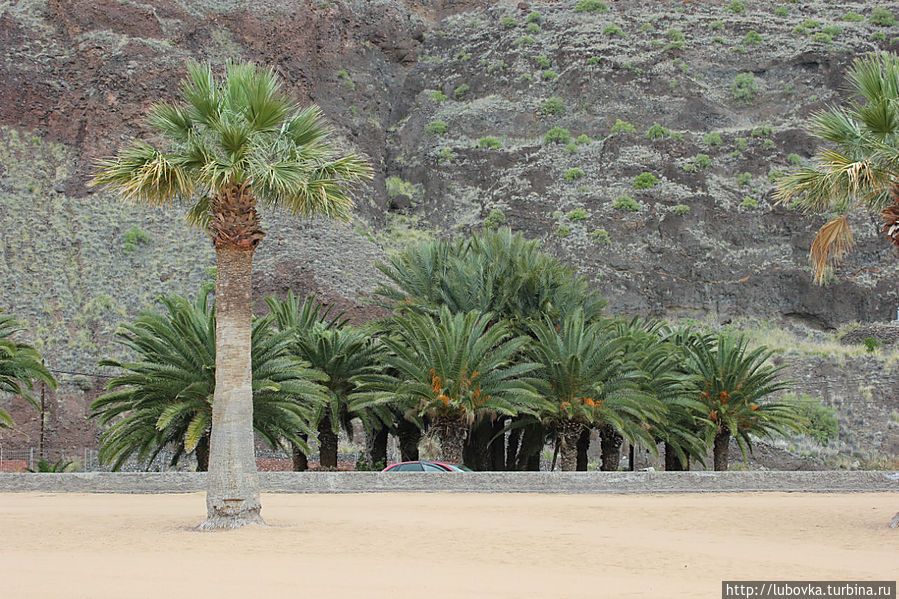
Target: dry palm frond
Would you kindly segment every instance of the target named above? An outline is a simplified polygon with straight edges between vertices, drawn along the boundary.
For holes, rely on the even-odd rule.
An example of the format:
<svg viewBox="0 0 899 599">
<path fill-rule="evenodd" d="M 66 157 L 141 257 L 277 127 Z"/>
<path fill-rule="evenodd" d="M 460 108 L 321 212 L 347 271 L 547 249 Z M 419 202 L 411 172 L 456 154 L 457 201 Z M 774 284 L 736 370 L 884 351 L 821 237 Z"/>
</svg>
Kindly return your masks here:
<svg viewBox="0 0 899 599">
<path fill-rule="evenodd" d="M 809 255 L 815 282 L 820 285 L 825 281 L 828 262 L 835 264 L 853 247 L 854 241 L 848 221 L 848 215 L 843 215 L 828 222 L 820 228 L 812 244 Z"/>
<path fill-rule="evenodd" d="M 892 244 L 899 247 L 899 201 L 881 211 L 881 217 L 884 223 L 881 233 L 891 240 Z M 891 194 L 897 191 L 895 187 L 891 189 Z"/>
</svg>

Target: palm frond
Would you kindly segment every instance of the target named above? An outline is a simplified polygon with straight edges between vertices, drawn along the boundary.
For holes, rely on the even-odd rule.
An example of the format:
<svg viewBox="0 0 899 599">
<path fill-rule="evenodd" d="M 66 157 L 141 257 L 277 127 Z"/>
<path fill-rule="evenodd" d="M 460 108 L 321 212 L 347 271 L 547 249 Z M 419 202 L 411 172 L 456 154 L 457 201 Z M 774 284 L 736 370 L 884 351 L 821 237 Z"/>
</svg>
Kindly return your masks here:
<svg viewBox="0 0 899 599">
<path fill-rule="evenodd" d="M 848 217 L 844 215 L 833 219 L 820 228 L 812 244 L 809 255 L 815 281 L 820 284 L 825 281 L 829 265 L 838 263 L 842 258 L 854 245 L 852 233 L 848 221 Z"/>
</svg>

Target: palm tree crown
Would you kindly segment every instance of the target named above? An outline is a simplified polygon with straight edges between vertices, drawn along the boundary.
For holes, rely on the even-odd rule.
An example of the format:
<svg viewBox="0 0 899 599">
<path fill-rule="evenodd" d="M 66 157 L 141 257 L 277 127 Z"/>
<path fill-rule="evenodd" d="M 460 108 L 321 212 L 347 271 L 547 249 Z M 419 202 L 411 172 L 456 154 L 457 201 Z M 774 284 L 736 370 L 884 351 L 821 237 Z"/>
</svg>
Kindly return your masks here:
<svg viewBox="0 0 899 599">
<path fill-rule="evenodd" d="M 810 212 L 834 212 L 838 214 L 819 230 L 811 249 L 810 256 L 816 282 L 824 283 L 828 266 L 839 260 L 854 244 L 847 217 L 854 210 L 881 211 L 886 224 L 884 232 L 899 245 L 899 185 L 899 66 L 899 55 L 879 53 L 857 59 L 848 73 L 849 84 L 855 99 L 847 108 L 836 107 L 813 114 L 808 124 L 812 135 L 833 145 L 817 154 L 814 166 L 801 168 L 779 180 L 778 198 L 782 201 L 797 199 L 799 206 Z"/>
<path fill-rule="evenodd" d="M 41 358 L 38 352 L 30 345 L 14 341 L 11 337 L 22 330 L 13 316 L 6 314 L 0 313 L 0 393 L 4 392 L 23 397 L 27 400 L 38 410 L 39 406 L 30 393 L 34 381 L 41 381 L 55 389 L 57 384 L 53 376 L 41 363 Z M 0 428 L 5 428 L 13 425 L 12 419 L 6 411 L 0 409 Z"/>
</svg>

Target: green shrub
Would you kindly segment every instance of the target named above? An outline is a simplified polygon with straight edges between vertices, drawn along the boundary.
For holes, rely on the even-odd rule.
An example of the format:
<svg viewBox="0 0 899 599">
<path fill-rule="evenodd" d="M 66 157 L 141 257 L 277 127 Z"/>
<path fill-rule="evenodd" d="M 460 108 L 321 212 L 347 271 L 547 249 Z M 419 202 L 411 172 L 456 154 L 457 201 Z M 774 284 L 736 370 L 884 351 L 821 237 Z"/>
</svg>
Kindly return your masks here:
<svg viewBox="0 0 899 599">
<path fill-rule="evenodd" d="M 535 39 L 529 36 L 521 36 L 515 41 L 515 45 L 520 47 L 533 44 L 537 41 Z"/>
<path fill-rule="evenodd" d="M 780 17 L 784 17 L 789 15 L 789 10 L 785 7 L 781 6 L 781 7 L 776 8 L 774 12 L 774 15 Z"/>
<path fill-rule="evenodd" d="M 829 44 L 833 41 L 832 37 L 826 33 L 822 32 L 818 32 L 814 33 L 812 37 L 813 41 L 821 43 Z"/>
<path fill-rule="evenodd" d="M 700 153 L 691 159 L 683 166 L 683 170 L 690 172 L 695 172 L 701 169 L 708 168 L 711 164 L 711 158 L 706 154 Z"/>
<path fill-rule="evenodd" d="M 762 42 L 762 36 L 754 30 L 750 30 L 743 38 L 743 45 L 756 45 Z"/>
<path fill-rule="evenodd" d="M 591 142 L 591 139 L 585 134 L 581 134 L 575 139 L 575 143 L 579 145 L 587 144 Z"/>
<path fill-rule="evenodd" d="M 544 101 L 539 110 L 540 113 L 546 115 L 562 115 L 565 111 L 565 105 L 562 99 L 558 96 L 554 96 Z"/>
<path fill-rule="evenodd" d="M 722 45 L 726 45 L 726 41 L 723 37 L 719 36 L 716 36 L 712 38 L 712 43 L 717 43 Z"/>
<path fill-rule="evenodd" d="M 454 160 L 455 156 L 450 147 L 446 147 L 441 150 L 438 156 L 438 163 L 448 162 L 449 161 Z"/>
<path fill-rule="evenodd" d="M 729 11 L 735 14 L 743 14 L 745 11 L 745 7 L 744 3 L 740 0 L 732 0 L 728 6 Z"/>
<path fill-rule="evenodd" d="M 675 214 L 680 215 L 686 215 L 690 211 L 690 207 L 686 205 L 680 204 L 673 207 L 672 210 Z"/>
<path fill-rule="evenodd" d="M 607 5 L 602 0 L 578 0 L 576 5 L 574 11 L 578 13 L 582 12 L 603 13 L 608 11 Z"/>
<path fill-rule="evenodd" d="M 458 101 L 463 101 L 467 96 L 470 89 L 470 85 L 463 83 L 454 89 L 453 93 L 453 97 Z"/>
<path fill-rule="evenodd" d="M 782 172 L 776 169 L 772 169 L 768 175 L 768 179 L 769 183 L 776 183 L 778 179 L 779 179 L 783 176 Z"/>
<path fill-rule="evenodd" d="M 755 84 L 755 79 L 754 74 L 747 72 L 736 75 L 731 86 L 731 91 L 734 98 L 749 104 L 757 92 Z"/>
<path fill-rule="evenodd" d="M 616 118 L 615 124 L 611 128 L 609 133 L 613 135 L 619 132 L 631 133 L 635 132 L 635 127 L 631 124 Z"/>
<path fill-rule="evenodd" d="M 842 28 L 838 27 L 840 26 L 833 25 L 822 28 L 822 32 L 827 34 L 834 38 L 838 37 L 843 33 Z"/>
<path fill-rule="evenodd" d="M 684 41 L 685 37 L 682 31 L 675 28 L 671 28 L 666 31 L 666 34 L 669 40 L 676 42 Z"/>
<path fill-rule="evenodd" d="M 741 207 L 748 209 L 754 209 L 758 208 L 756 199 L 750 197 L 746 197 L 741 203 Z"/>
<path fill-rule="evenodd" d="M 765 125 L 767 126 L 761 126 L 756 128 L 752 130 L 750 135 L 757 138 L 764 137 L 769 137 L 772 133 L 772 127 Z"/>
<path fill-rule="evenodd" d="M 882 7 L 875 7 L 872 11 L 868 19 L 869 22 L 876 25 L 887 27 L 893 26 L 896 22 L 894 15 L 888 8 Z"/>
<path fill-rule="evenodd" d="M 517 26 L 517 21 L 513 18 L 509 16 L 505 16 L 501 18 L 500 22 L 503 27 L 509 29 L 513 28 Z"/>
<path fill-rule="evenodd" d="M 545 81 L 552 81 L 558 78 L 558 73 L 552 70 L 546 69 L 541 74 L 541 78 Z"/>
<path fill-rule="evenodd" d="M 633 183 L 635 189 L 648 189 L 653 187 L 659 183 L 659 180 L 651 172 L 643 172 L 635 177 Z"/>
<path fill-rule="evenodd" d="M 574 140 L 570 140 L 565 146 L 566 151 L 569 153 L 575 153 L 577 150 L 577 145 Z"/>
<path fill-rule="evenodd" d="M 815 29 L 821 26 L 818 21 L 811 19 L 805 19 L 801 24 L 801 26 L 807 29 Z"/>
<path fill-rule="evenodd" d="M 461 62 L 465 62 L 471 59 L 472 57 L 471 53 L 467 49 L 463 49 L 456 53 L 453 57 Z"/>
<path fill-rule="evenodd" d="M 443 121 L 437 120 L 428 123 L 425 127 L 425 134 L 429 136 L 438 136 L 442 135 L 446 133 L 448 127 L 447 123 Z"/>
<path fill-rule="evenodd" d="M 886 40 L 886 36 L 884 32 L 873 32 L 870 37 L 871 41 L 876 41 L 885 42 Z"/>
<path fill-rule="evenodd" d="M 770 139 L 765 139 L 763 143 L 763 147 L 769 149 L 776 147 L 774 140 Z"/>
<path fill-rule="evenodd" d="M 559 127 L 554 127 L 545 134 L 544 143 L 568 144 L 571 140 L 570 132 L 566 129 Z"/>
<path fill-rule="evenodd" d="M 641 32 L 648 32 L 653 31 L 656 29 L 655 28 L 652 24 L 647 22 L 648 23 L 644 23 L 637 29 Z"/>
<path fill-rule="evenodd" d="M 721 136 L 719 132 L 711 132 L 703 136 L 703 141 L 706 145 L 711 146 L 719 146 L 723 144 Z"/>
<path fill-rule="evenodd" d="M 568 213 L 566 216 L 567 219 L 572 222 L 578 222 L 586 219 L 589 217 L 589 213 L 585 209 L 581 208 L 577 208 Z"/>
<path fill-rule="evenodd" d="M 738 173 L 735 178 L 737 183 L 742 186 L 749 185 L 751 182 L 751 173 L 745 172 L 741 173 Z"/>
<path fill-rule="evenodd" d="M 492 61 L 487 65 L 486 72 L 490 74 L 501 72 L 508 68 L 508 65 L 504 61 L 500 60 Z"/>
<path fill-rule="evenodd" d="M 725 23 L 720 20 L 714 20 L 709 23 L 709 29 L 715 31 L 723 31 L 725 27 Z"/>
<path fill-rule="evenodd" d="M 481 149 L 498 149 L 502 147 L 501 141 L 497 137 L 481 137 L 477 143 L 477 147 Z"/>
<path fill-rule="evenodd" d="M 791 394 L 787 394 L 781 399 L 790 406 L 796 415 L 808 422 L 807 427 L 804 432 L 808 436 L 820 444 L 825 446 L 839 437 L 839 425 L 836 408 L 823 405 L 819 399 L 804 395 L 798 396 Z"/>
<path fill-rule="evenodd" d="M 848 12 L 842 16 L 842 20 L 849 22 L 859 22 L 864 21 L 864 16 L 860 14 L 853 12 Z"/>
<path fill-rule="evenodd" d="M 603 33 L 608 36 L 614 36 L 623 37 L 624 33 L 622 29 L 616 25 L 612 24 L 604 27 Z"/>
<path fill-rule="evenodd" d="M 536 11 L 531 11 L 527 17 L 526 22 L 531 23 L 538 23 L 542 21 L 542 16 L 540 12 Z"/>
<path fill-rule="evenodd" d="M 600 56 L 594 56 L 592 57 L 587 58 L 586 63 L 586 64 L 591 65 L 596 65 L 600 64 L 602 60 Z"/>
<path fill-rule="evenodd" d="M 528 23 L 525 28 L 525 32 L 532 34 L 537 34 L 541 32 L 541 26 L 536 23 Z"/>
<path fill-rule="evenodd" d="M 542 69 L 546 69 L 550 68 L 551 64 L 550 59 L 544 55 L 539 56 L 535 57 L 535 61 L 538 67 Z"/>
<path fill-rule="evenodd" d="M 578 179 L 584 176 L 585 172 L 579 168 L 575 167 L 569 169 L 565 171 L 564 177 L 566 181 L 573 181 Z"/>
<path fill-rule="evenodd" d="M 809 30 L 801 25 L 797 25 L 792 29 L 791 33 L 794 35 L 808 35 L 809 31 Z"/>
<path fill-rule="evenodd" d="M 592 231 L 587 235 L 590 237 L 597 243 L 604 245 L 611 245 L 611 240 L 610 236 L 607 231 L 603 228 L 599 228 Z"/>
<path fill-rule="evenodd" d="M 127 255 L 133 252 L 136 248 L 138 244 L 146 244 L 151 241 L 151 237 L 149 233 L 137 227 L 132 227 L 125 232 L 122 253 Z"/>
<path fill-rule="evenodd" d="M 558 226 L 556 230 L 556 235 L 561 238 L 565 238 L 569 236 L 571 232 L 569 226 L 564 224 Z"/>
<path fill-rule="evenodd" d="M 640 211 L 640 204 L 627 194 L 621 194 L 613 203 L 613 208 L 619 210 L 636 212 Z"/>
<path fill-rule="evenodd" d="M 439 90 L 431 93 L 431 99 L 438 104 L 444 102 L 448 97 Z"/>
<path fill-rule="evenodd" d="M 494 230 L 506 223 L 506 218 L 503 212 L 497 209 L 491 209 L 488 215 L 484 220 L 483 225 L 484 228 L 490 230 Z"/>
<path fill-rule="evenodd" d="M 867 337 L 862 340 L 862 342 L 865 346 L 868 353 L 872 353 L 878 348 L 882 346 L 882 342 L 878 339 L 874 337 Z"/>
<path fill-rule="evenodd" d="M 795 153 L 790 153 L 787 158 L 788 162 L 792 165 L 797 166 L 801 165 L 802 161 L 801 157 Z"/>
<path fill-rule="evenodd" d="M 655 123 L 647 130 L 646 137 L 650 139 L 657 139 L 664 138 L 670 136 L 671 131 L 657 123 Z"/>
<path fill-rule="evenodd" d="M 735 138 L 735 144 L 738 150 L 742 152 L 746 150 L 748 146 L 748 142 L 746 138 L 739 137 L 741 138 Z"/>
</svg>

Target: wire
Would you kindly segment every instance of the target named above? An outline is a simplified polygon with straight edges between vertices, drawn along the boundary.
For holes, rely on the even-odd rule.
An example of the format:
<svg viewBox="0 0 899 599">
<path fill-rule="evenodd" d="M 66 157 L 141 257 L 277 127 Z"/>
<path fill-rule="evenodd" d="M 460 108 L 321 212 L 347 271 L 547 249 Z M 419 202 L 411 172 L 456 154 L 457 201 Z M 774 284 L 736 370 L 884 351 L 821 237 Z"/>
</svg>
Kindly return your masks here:
<svg viewBox="0 0 899 599">
<path fill-rule="evenodd" d="M 54 369 L 50 368 L 52 369 L 47 369 L 51 372 L 61 374 L 76 375 L 92 377 L 99 378 L 105 378 L 110 379 L 116 377 L 113 375 L 109 375 L 94 373 L 88 373 L 82 372 Z"/>
</svg>

